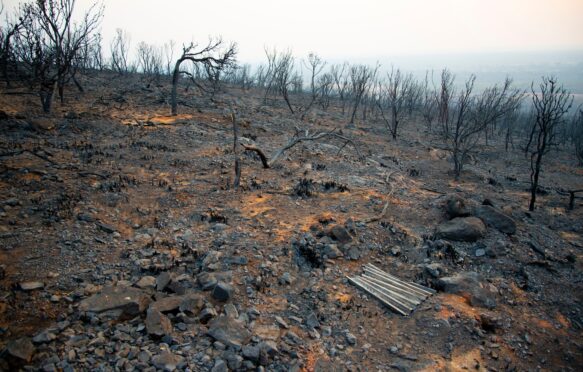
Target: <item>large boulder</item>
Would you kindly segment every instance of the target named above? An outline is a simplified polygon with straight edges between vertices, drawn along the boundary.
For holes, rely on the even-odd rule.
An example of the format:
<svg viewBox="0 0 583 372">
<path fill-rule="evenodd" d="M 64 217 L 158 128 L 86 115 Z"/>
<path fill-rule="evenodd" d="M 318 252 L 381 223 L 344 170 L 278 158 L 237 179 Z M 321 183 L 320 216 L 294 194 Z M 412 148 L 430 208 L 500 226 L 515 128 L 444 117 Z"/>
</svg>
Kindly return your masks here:
<svg viewBox="0 0 583 372">
<path fill-rule="evenodd" d="M 144 312 L 147 308 L 151 301 L 151 297 L 139 289 L 128 287 L 123 287 L 105 287 L 102 292 L 94 295 L 82 301 L 79 305 L 79 310 L 87 312 L 93 312 L 98 313 L 111 310 L 122 310 L 125 315 L 134 316 Z"/>
<path fill-rule="evenodd" d="M 483 307 L 491 309 L 496 308 L 496 302 L 494 296 L 488 291 L 482 287 L 479 275 L 475 272 L 464 272 L 456 275 L 439 279 L 436 284 L 438 290 L 448 293 L 459 295 L 467 299 L 472 306 Z"/>
<path fill-rule="evenodd" d="M 435 233 L 435 237 L 438 239 L 446 239 L 456 241 L 474 242 L 483 237 L 486 233 L 486 227 L 480 218 L 473 217 L 457 217 L 438 226 Z"/>
<path fill-rule="evenodd" d="M 245 328 L 244 323 L 240 321 L 227 316 L 222 315 L 210 322 L 209 326 L 208 335 L 228 346 L 239 349 L 244 345 L 248 343 L 251 337 L 251 333 Z"/>
<path fill-rule="evenodd" d="M 502 232 L 510 235 L 515 234 L 516 230 L 516 224 L 514 220 L 499 210 L 489 205 L 482 205 L 474 208 L 473 213 L 474 216 L 480 218 L 484 223 L 497 229 Z"/>
</svg>

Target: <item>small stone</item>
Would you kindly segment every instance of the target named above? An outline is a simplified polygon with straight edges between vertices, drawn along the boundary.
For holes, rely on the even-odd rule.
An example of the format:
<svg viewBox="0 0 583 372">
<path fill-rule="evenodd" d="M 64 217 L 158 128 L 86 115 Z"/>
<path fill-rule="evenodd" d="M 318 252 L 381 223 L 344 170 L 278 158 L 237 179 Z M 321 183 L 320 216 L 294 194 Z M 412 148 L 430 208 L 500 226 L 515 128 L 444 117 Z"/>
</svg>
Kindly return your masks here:
<svg viewBox="0 0 583 372">
<path fill-rule="evenodd" d="M 164 271 L 165 272 L 160 273 L 156 279 L 156 288 L 158 291 L 162 291 L 167 287 L 171 280 L 171 276 L 168 272 Z"/>
<path fill-rule="evenodd" d="M 279 326 L 286 329 L 289 329 L 289 325 L 279 316 L 275 316 L 275 319 Z"/>
<path fill-rule="evenodd" d="M 481 257 L 485 255 L 486 253 L 485 249 L 479 248 L 480 249 L 476 249 L 475 254 L 476 257 Z"/>
<path fill-rule="evenodd" d="M 216 359 L 213 368 L 212 367 L 211 372 L 228 372 L 229 369 L 226 362 L 225 361 L 221 359 Z"/>
<path fill-rule="evenodd" d="M 260 348 L 257 346 L 250 346 L 248 345 L 243 347 L 242 352 L 243 357 L 246 359 L 256 362 L 259 360 L 260 352 Z"/>
<path fill-rule="evenodd" d="M 214 308 L 210 307 L 206 307 L 200 312 L 199 317 L 199 321 L 203 324 L 205 324 L 209 322 L 209 321 L 217 316 L 217 313 Z"/>
<path fill-rule="evenodd" d="M 31 291 L 44 288 L 44 283 L 35 281 L 30 281 L 32 282 L 23 282 L 19 284 L 21 290 L 26 291 Z"/>
<path fill-rule="evenodd" d="M 143 276 L 136 284 L 137 287 L 143 289 L 150 288 L 154 288 L 156 285 L 156 280 L 157 279 L 152 276 Z"/>
<path fill-rule="evenodd" d="M 345 336 L 346 340 L 349 345 L 355 345 L 357 341 L 356 335 L 355 337 L 352 333 L 348 332 L 346 332 Z"/>
<path fill-rule="evenodd" d="M 161 369 L 165 371 L 172 371 L 176 370 L 179 365 L 183 363 L 184 357 L 174 354 L 169 351 L 165 350 L 160 353 L 152 358 L 152 362 L 155 367 Z"/>
<path fill-rule="evenodd" d="M 228 317 L 235 318 L 235 319 L 239 317 L 239 314 L 236 308 L 233 304 L 229 303 L 224 306 L 224 309 L 225 313 Z"/>
<path fill-rule="evenodd" d="M 172 330 L 172 324 L 170 320 L 164 315 L 160 311 L 150 308 L 147 312 L 145 323 L 148 334 L 152 336 L 161 337 L 171 334 Z"/>
<path fill-rule="evenodd" d="M 232 296 L 233 291 L 233 287 L 229 284 L 225 282 L 221 281 L 219 281 L 213 290 L 212 294 L 213 298 L 217 299 L 217 300 L 225 302 L 230 300 Z"/>
</svg>

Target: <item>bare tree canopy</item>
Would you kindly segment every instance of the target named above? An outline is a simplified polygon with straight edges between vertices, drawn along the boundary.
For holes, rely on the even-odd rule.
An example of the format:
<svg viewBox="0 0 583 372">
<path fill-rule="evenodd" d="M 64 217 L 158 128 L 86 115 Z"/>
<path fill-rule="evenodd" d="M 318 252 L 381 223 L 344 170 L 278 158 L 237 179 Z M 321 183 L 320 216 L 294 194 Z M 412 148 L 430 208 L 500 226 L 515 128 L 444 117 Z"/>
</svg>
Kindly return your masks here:
<svg viewBox="0 0 583 372">
<path fill-rule="evenodd" d="M 539 87 L 540 91 L 535 91 L 534 82 L 531 86 L 532 96 L 532 101 L 536 114 L 536 116 L 531 128 L 529 139 L 525 151 L 526 153 L 530 154 L 531 164 L 531 171 L 530 175 L 531 187 L 531 198 L 529 204 L 529 211 L 534 210 L 543 158 L 552 148 L 558 144 L 557 139 L 558 130 L 561 125 L 565 123 L 566 115 L 571 107 L 574 97 L 563 86 L 558 84 L 557 77 L 543 77 Z"/>
<path fill-rule="evenodd" d="M 217 39 L 211 40 L 203 47 L 199 48 L 199 46 L 193 42 L 188 45 L 183 46 L 182 54 L 175 63 L 172 77 L 171 110 L 172 115 L 177 115 L 177 85 L 181 74 L 193 75 L 185 71 L 179 69 L 184 61 L 189 61 L 196 65 L 201 64 L 206 68 L 215 71 L 220 71 L 230 65 L 234 64 L 237 52 L 236 44 L 232 43 L 225 47 L 222 37 Z"/>
</svg>

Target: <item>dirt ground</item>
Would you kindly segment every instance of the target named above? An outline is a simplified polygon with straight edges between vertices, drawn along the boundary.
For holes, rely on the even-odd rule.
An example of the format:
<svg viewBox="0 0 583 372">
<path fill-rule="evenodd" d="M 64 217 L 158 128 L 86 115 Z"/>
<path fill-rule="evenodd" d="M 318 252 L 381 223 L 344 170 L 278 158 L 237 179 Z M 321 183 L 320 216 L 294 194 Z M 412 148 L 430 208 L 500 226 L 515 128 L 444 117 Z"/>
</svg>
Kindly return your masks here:
<svg viewBox="0 0 583 372">
<path fill-rule="evenodd" d="M 120 361 L 114 330 L 123 322 L 96 324 L 79 314 L 78 303 L 106 286 L 168 271 L 191 278 L 210 268 L 209 261 L 216 256 L 221 270 L 230 270 L 235 291 L 232 301 L 241 313 L 253 307 L 260 315 L 248 326 L 255 338 L 274 328 L 279 353 L 263 366 L 268 370 L 425 370 L 579 370 L 583 364 L 582 310 L 583 206 L 580 198 L 569 212 L 566 190 L 583 188 L 583 170 L 566 147 L 546 156 L 536 210 L 528 213 L 529 161 L 517 148 L 506 152 L 503 143 L 494 139 L 480 146 L 459 181 L 454 181 L 448 156 L 437 135 L 428 131 L 419 119 L 405 124 L 398 140 L 392 140 L 381 122 L 359 120 L 351 129 L 337 107 L 314 110 L 305 122 L 293 119 L 281 102 L 263 105 L 262 92 L 229 88 L 212 99 L 198 92 L 180 90 L 180 116 L 170 117 L 168 84 L 146 86 L 137 79 L 102 76 L 87 81 L 85 94 L 69 90 L 64 104 L 56 102 L 51 116 L 42 115 L 35 95 L 0 94 L 0 109 L 6 114 L 0 122 L 0 257 L 4 272 L 0 278 L 0 350 L 18 337 L 32 337 L 63 322 L 71 323 L 48 342 L 36 342 L 30 366 L 63 368 L 63 361 L 77 369 L 139 369 L 127 355 Z M 477 307 L 466 294 L 438 291 L 408 316 L 400 316 L 349 283 L 345 277 L 358 274 L 365 263 L 373 263 L 399 278 L 434 287 L 439 278 L 428 273 L 428 266 L 438 263 L 443 276 L 476 271 L 483 280 L 479 287 L 495 300 L 495 307 Z M 477 206 L 487 199 L 516 222 L 517 232 L 511 236 L 489 227 L 486 236 L 474 243 L 444 242 L 456 255 L 443 254 L 432 237 L 436 227 L 447 220 L 442 204 L 452 193 Z M 290 150 L 270 169 L 264 169 L 255 153 L 242 152 L 242 187 L 232 189 L 234 158 L 231 113 L 234 108 L 243 142 L 256 144 L 270 154 L 288 141 L 296 125 L 313 133 L 337 129 L 358 147 L 333 138 L 301 143 Z M 179 328 L 173 331 L 177 347 L 190 370 L 210 370 L 214 363 L 179 348 L 189 343 L 215 360 L 221 348 L 211 343 L 204 324 L 194 324 L 188 339 Z M 352 241 L 338 244 L 345 257 L 310 260 L 302 249 L 312 237 L 322 244 L 330 243 L 328 229 L 335 225 L 345 226 Z M 77 349 L 71 359 L 69 338 L 85 332 L 93 340 L 100 332 L 116 352 L 99 355 L 97 346 Z M 314 181 L 315 194 L 298 196 L 296 187 L 302 179 Z M 320 324 L 315 335 L 304 322 L 314 312 Z M 39 290 L 22 290 L 22 282 L 43 282 Z M 377 222 L 365 221 L 380 214 L 387 202 L 389 207 Z M 290 330 L 302 340 L 288 343 Z M 224 305 L 208 298 L 220 314 Z M 144 259 L 157 263 L 153 266 L 140 266 Z M 145 340 L 141 348 L 158 343 Z M 81 352 L 98 356 L 81 358 Z"/>
</svg>

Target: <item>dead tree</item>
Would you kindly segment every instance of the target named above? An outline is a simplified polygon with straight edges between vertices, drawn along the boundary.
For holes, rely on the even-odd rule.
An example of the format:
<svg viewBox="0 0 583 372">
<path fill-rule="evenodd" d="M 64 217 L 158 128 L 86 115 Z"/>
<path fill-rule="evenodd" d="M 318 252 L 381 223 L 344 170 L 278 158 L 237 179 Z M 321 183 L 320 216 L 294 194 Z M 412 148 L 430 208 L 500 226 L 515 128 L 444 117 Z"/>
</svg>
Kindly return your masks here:
<svg viewBox="0 0 583 372">
<path fill-rule="evenodd" d="M 316 54 L 312 52 L 308 54 L 307 62 L 304 61 L 305 67 L 309 70 L 310 76 L 310 101 L 306 106 L 302 108 L 301 120 L 304 120 L 306 116 L 309 112 L 312 107 L 317 101 L 322 94 L 321 86 L 316 83 L 319 83 L 318 76 L 322 71 L 326 64 L 327 63 L 323 60 Z"/>
<path fill-rule="evenodd" d="M 6 24 L 1 26 L 0 27 L 0 69 L 7 86 L 10 86 L 10 76 L 9 69 L 11 65 L 17 67 L 15 55 L 12 45 L 13 38 L 18 35 L 22 28 L 24 21 L 21 16 L 14 21 L 10 21 L 7 16 Z M 4 9 L 3 4 L 0 4 L 0 17 L 1 17 Z"/>
<path fill-rule="evenodd" d="M 579 166 L 583 166 L 583 106 L 580 106 L 575 114 L 574 114 L 571 126 L 571 136 L 575 151 L 575 154 L 578 161 Z"/>
<path fill-rule="evenodd" d="M 429 73 L 427 70 L 425 77 L 422 87 L 421 99 L 420 106 L 420 112 L 430 132 L 432 129 L 432 125 L 437 115 L 437 111 L 438 107 L 437 97 L 434 84 L 431 88 L 429 85 Z"/>
<path fill-rule="evenodd" d="M 556 77 L 543 77 L 539 86 L 540 92 L 535 91 L 533 82 L 531 86 L 532 96 L 532 100 L 536 115 L 535 121 L 532 125 L 528 142 L 525 151 L 530 154 L 531 164 L 531 172 L 530 176 L 531 186 L 531 196 L 529 204 L 529 210 L 534 211 L 543 157 L 557 144 L 557 135 L 559 127 L 565 122 L 565 117 L 572 105 L 574 97 L 561 85 L 558 85 Z"/>
<path fill-rule="evenodd" d="M 349 66 L 346 62 L 341 65 L 335 65 L 331 66 L 330 71 L 334 81 L 336 94 L 337 94 L 341 104 L 342 110 L 342 115 L 345 116 L 345 109 L 348 91 L 350 83 Z"/>
<path fill-rule="evenodd" d="M 459 94 L 457 101 L 452 104 L 448 117 L 448 126 L 450 133 L 446 140 L 447 149 L 451 152 L 454 165 L 454 175 L 457 181 L 460 176 L 469 153 L 475 149 L 481 134 L 490 125 L 518 107 L 523 96 L 522 92 L 511 87 L 512 81 L 507 78 L 502 88 L 496 85 L 486 89 L 481 94 L 473 95 L 475 76 L 472 74 Z"/>
<path fill-rule="evenodd" d="M 126 32 L 119 28 L 118 28 L 114 37 L 110 44 L 110 49 L 111 53 L 110 58 L 110 65 L 111 69 L 122 75 L 130 72 L 129 55 L 130 48 L 131 44 L 131 39 L 130 35 Z"/>
<path fill-rule="evenodd" d="M 351 91 L 351 95 L 353 102 L 352 112 L 349 124 L 353 126 L 356 114 L 363 97 L 367 90 L 375 75 L 378 68 L 372 69 L 371 67 L 364 65 L 357 65 L 350 68 Z"/>
<path fill-rule="evenodd" d="M 84 44 L 96 36 L 95 32 L 103 16 L 103 6 L 99 3 L 94 4 L 84 15 L 79 23 L 72 22 L 75 0 L 38 0 L 31 3 L 26 3 L 20 6 L 20 17 L 24 20 L 22 30 L 18 35 L 18 60 L 25 66 L 34 84 L 39 86 L 39 94 L 44 112 L 50 112 L 55 88 L 56 85 L 62 103 L 64 99 L 64 86 L 69 76 L 75 68 L 73 64 Z"/>
<path fill-rule="evenodd" d="M 387 74 L 387 79 L 386 83 L 380 85 L 379 97 L 376 102 L 380 113 L 388 128 L 394 140 L 396 141 L 399 127 L 407 113 L 407 101 L 412 92 L 413 76 L 410 74 L 404 74 L 398 69 L 392 68 L 390 73 Z"/>
<path fill-rule="evenodd" d="M 140 70 L 148 79 L 153 80 L 158 80 L 163 71 L 163 63 L 162 50 L 158 47 L 154 45 L 145 43 L 143 41 L 138 44 L 137 53 L 138 66 Z"/>
<path fill-rule="evenodd" d="M 194 43 L 183 47 L 182 55 L 175 63 L 172 78 L 171 105 L 171 115 L 177 115 L 177 88 L 179 80 L 181 74 L 193 75 L 180 69 L 182 63 L 186 61 L 192 62 L 195 66 L 200 65 L 209 65 L 216 69 L 222 69 L 229 65 L 234 64 L 237 51 L 234 43 L 230 44 L 227 48 L 223 49 L 224 44 L 221 38 L 214 40 L 210 40 L 205 47 L 198 49 L 198 45 Z"/>
<path fill-rule="evenodd" d="M 440 90 L 437 96 L 438 118 L 438 122 L 443 135 L 446 140 L 449 137 L 450 131 L 448 124 L 452 122 L 449 117 L 451 102 L 455 94 L 454 84 L 455 76 L 447 69 L 442 69 L 441 78 Z"/>
</svg>

